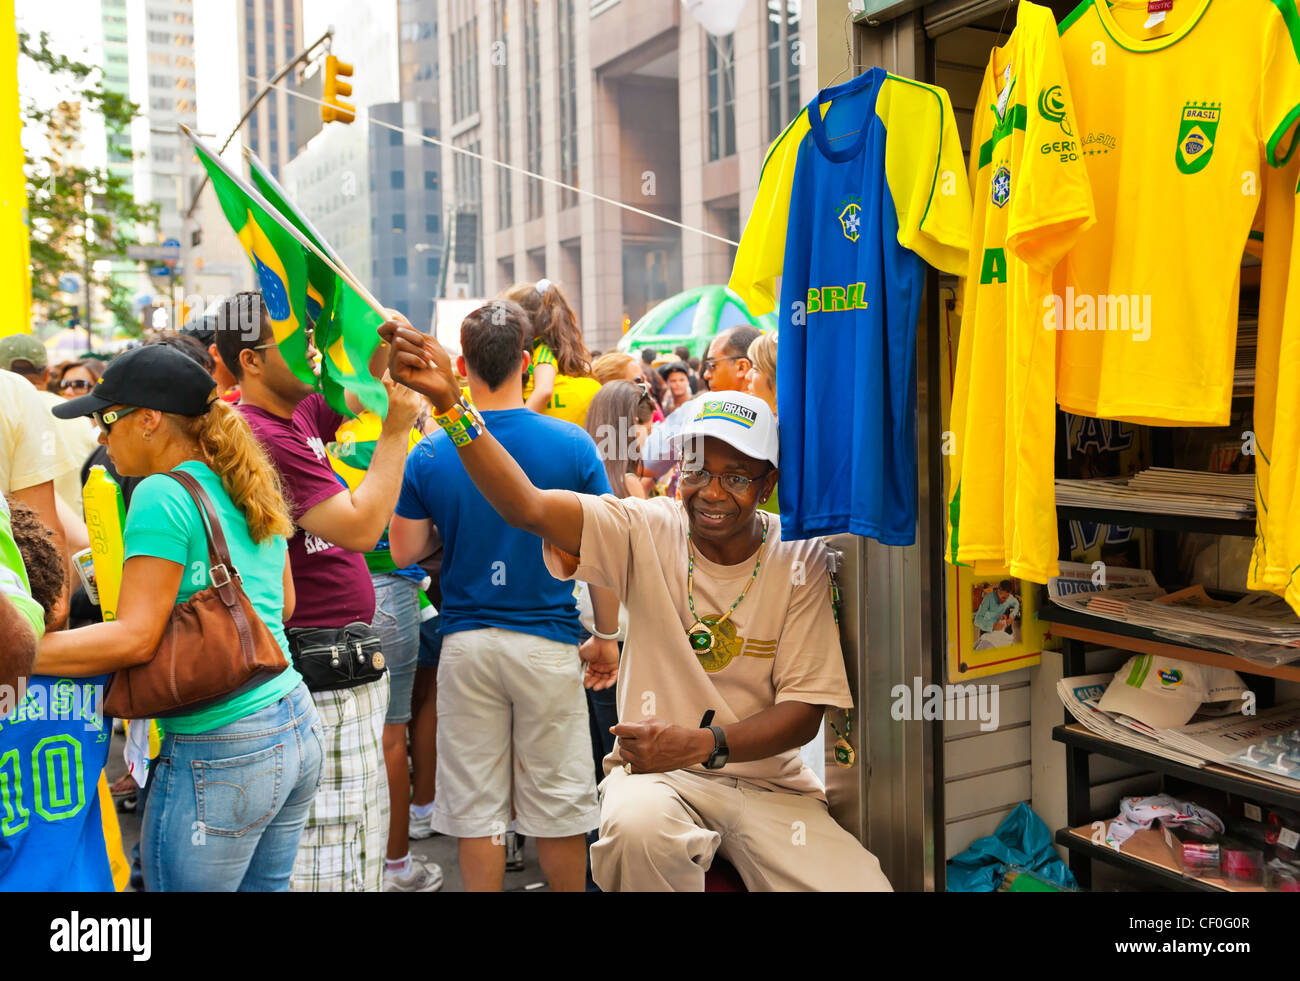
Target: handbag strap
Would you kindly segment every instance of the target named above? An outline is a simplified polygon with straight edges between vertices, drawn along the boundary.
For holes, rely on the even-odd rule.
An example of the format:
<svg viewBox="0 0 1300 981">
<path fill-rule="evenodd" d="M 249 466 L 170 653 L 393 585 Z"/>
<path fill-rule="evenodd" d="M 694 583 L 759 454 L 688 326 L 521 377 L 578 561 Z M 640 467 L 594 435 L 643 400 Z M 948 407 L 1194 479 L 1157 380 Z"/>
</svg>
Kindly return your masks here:
<svg viewBox="0 0 1300 981">
<path fill-rule="evenodd" d="M 178 481 L 188 492 L 196 504 L 203 521 L 209 554 L 209 583 L 229 612 L 236 626 L 242 655 L 247 659 L 254 657 L 256 644 L 252 627 L 240 602 L 243 592 L 233 566 L 223 529 L 210 499 L 197 480 L 191 475 L 182 471 L 169 471 L 167 475 Z M 222 570 L 222 581 L 217 581 L 217 570 Z"/>
<path fill-rule="evenodd" d="M 232 583 L 238 575 L 234 570 L 223 528 L 210 499 L 196 478 L 182 471 L 168 471 L 166 475 L 174 479 L 184 487 L 196 504 L 203 523 L 209 556 L 209 583 L 218 593 L 224 603 L 229 607 L 237 605 L 238 599 Z"/>
</svg>

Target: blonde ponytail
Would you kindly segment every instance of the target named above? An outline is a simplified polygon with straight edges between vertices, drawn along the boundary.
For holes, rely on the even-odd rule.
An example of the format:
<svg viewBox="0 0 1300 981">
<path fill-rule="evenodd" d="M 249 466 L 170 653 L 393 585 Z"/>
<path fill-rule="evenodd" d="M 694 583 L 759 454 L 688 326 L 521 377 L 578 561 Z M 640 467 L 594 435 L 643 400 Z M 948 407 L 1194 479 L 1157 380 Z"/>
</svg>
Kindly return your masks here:
<svg viewBox="0 0 1300 981">
<path fill-rule="evenodd" d="M 289 537 L 295 531 L 282 492 L 278 473 L 245 420 L 231 405 L 219 399 L 211 403 L 207 413 L 198 417 L 171 417 L 199 446 L 206 463 L 220 476 L 224 488 L 244 515 L 253 541 L 259 545 L 275 536 Z"/>
</svg>

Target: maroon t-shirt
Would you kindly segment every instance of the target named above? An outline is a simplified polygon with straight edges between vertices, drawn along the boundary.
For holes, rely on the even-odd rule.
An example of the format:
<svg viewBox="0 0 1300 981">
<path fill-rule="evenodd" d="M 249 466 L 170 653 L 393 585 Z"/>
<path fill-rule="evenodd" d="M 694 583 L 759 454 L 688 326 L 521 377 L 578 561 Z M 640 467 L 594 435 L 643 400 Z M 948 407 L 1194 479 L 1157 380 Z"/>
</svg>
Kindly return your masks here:
<svg viewBox="0 0 1300 981">
<path fill-rule="evenodd" d="M 242 402 L 238 407 L 278 470 L 292 519 L 297 522 L 304 513 L 338 493 L 348 492 L 327 461 L 325 443 L 333 440 L 343 417 L 330 409 L 321 394 L 311 394 L 299 404 L 290 420 Z M 358 620 L 370 624 L 374 615 L 374 589 L 363 554 L 350 551 L 298 528 L 288 545 L 296 600 L 293 616 L 283 625 L 287 628 L 308 627 L 341 627 Z"/>
</svg>

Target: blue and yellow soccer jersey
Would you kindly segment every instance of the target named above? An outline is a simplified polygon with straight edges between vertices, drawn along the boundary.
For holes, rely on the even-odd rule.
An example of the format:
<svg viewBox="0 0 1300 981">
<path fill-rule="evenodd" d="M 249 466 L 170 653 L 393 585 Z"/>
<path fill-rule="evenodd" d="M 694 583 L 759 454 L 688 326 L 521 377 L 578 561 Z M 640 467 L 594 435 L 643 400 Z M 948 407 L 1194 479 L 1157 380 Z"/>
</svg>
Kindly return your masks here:
<svg viewBox="0 0 1300 981">
<path fill-rule="evenodd" d="M 109 729 L 101 715 L 101 694 L 107 676 L 68 680 L 34 675 L 16 699 L 0 694 L 0 711 L 6 714 L 0 722 L 0 891 L 108 891 L 114 890 L 98 797 L 98 780 L 109 753 Z"/>
<path fill-rule="evenodd" d="M 945 90 L 872 69 L 854 80 L 819 93 L 769 149 L 729 285 L 757 316 L 775 309 L 775 278 L 781 277 L 777 387 L 780 427 L 782 534 L 789 539 L 851 531 L 896 546 L 914 542 L 917 498 L 915 340 L 926 263 L 953 274 L 965 274 L 970 243 L 971 200 L 952 106 Z"/>
</svg>

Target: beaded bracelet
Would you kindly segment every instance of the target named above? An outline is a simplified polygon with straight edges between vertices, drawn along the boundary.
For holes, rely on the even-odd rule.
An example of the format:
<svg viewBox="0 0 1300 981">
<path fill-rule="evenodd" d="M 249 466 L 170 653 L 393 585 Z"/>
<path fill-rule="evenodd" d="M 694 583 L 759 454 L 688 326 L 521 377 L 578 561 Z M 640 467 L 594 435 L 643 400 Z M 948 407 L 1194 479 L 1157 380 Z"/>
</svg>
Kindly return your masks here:
<svg viewBox="0 0 1300 981">
<path fill-rule="evenodd" d="M 466 446 L 486 430 L 482 420 L 463 397 L 458 403 L 445 412 L 436 414 L 433 418 L 458 448 Z"/>
</svg>

